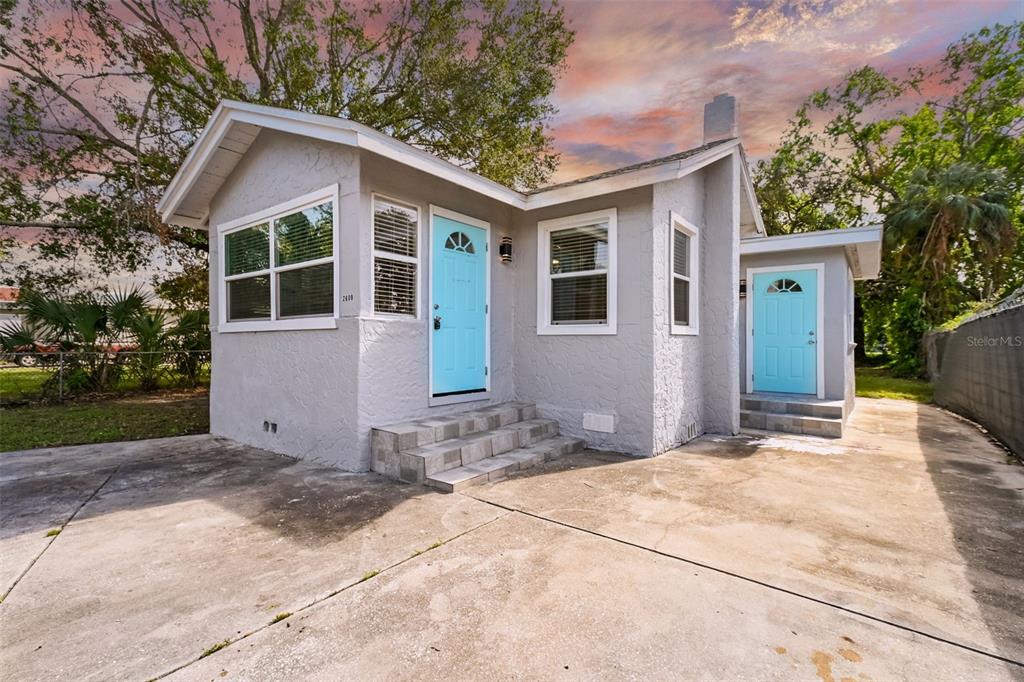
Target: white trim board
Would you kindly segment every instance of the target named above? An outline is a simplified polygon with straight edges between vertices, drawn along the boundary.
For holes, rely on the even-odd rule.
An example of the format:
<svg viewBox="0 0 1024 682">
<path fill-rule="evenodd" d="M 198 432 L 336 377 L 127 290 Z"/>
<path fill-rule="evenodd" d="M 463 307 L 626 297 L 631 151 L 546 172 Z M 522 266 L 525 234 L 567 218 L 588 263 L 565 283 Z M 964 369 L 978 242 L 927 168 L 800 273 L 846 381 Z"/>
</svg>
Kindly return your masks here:
<svg viewBox="0 0 1024 682">
<path fill-rule="evenodd" d="M 427 250 L 428 272 L 428 309 L 424 320 L 428 336 L 427 372 L 428 376 L 428 407 L 490 400 L 492 395 L 491 348 L 491 259 L 490 255 L 491 225 L 487 222 L 430 203 L 428 208 L 429 222 Z M 434 251 L 435 215 L 485 230 L 485 254 L 485 361 L 485 391 L 458 395 L 439 396 L 435 397 L 433 381 L 433 358 L 434 336 L 433 323 L 434 279 Z"/>
<path fill-rule="evenodd" d="M 670 335 L 699 335 L 700 286 L 701 278 L 700 263 L 700 228 L 684 218 L 674 211 L 670 211 L 668 255 L 668 310 Z M 690 244 L 688 256 L 690 274 L 688 278 L 690 298 L 688 302 L 690 321 L 688 325 L 679 325 L 675 323 L 674 306 L 675 301 L 674 290 L 675 234 L 677 230 L 690 237 Z"/>
<path fill-rule="evenodd" d="M 526 194 L 514 190 L 356 122 L 345 119 L 247 103 L 225 100 L 216 109 L 158 203 L 157 210 L 165 222 L 205 230 L 210 201 L 263 128 L 313 138 L 366 150 L 522 210 L 531 210 L 680 178 L 732 154 L 742 155 L 739 140 L 731 140 L 689 157 L 618 174 Z M 743 186 L 752 201 L 756 202 L 748 172 L 743 174 Z"/>
<path fill-rule="evenodd" d="M 421 206 L 413 202 L 402 200 L 380 192 L 370 191 L 369 242 L 371 262 L 370 271 L 369 306 L 369 317 L 380 320 L 417 320 L 421 318 L 423 262 L 423 210 Z M 376 310 L 376 285 L 375 266 L 378 256 L 383 259 L 413 264 L 416 268 L 414 314 L 381 313 Z M 376 249 L 376 229 L 375 220 L 377 199 L 416 211 L 416 256 L 410 257 Z"/>
<path fill-rule="evenodd" d="M 257 212 L 217 225 L 215 237 L 217 241 L 217 262 L 211 265 L 217 274 L 218 316 L 217 333 L 311 330 L 337 328 L 339 313 L 341 265 L 340 244 L 340 189 L 337 183 Z M 276 257 L 273 219 L 299 210 L 317 205 L 326 201 L 332 202 L 332 256 L 284 266 L 273 265 Z M 278 318 L 278 285 L 276 273 L 328 262 L 333 263 L 332 315 Z M 225 237 L 229 234 L 259 224 L 267 221 L 269 233 L 269 267 L 264 271 L 234 275 L 225 275 Z M 264 272 L 270 279 L 271 319 L 228 321 L 227 282 L 259 275 Z"/>
<path fill-rule="evenodd" d="M 572 215 L 538 222 L 536 247 L 537 267 L 536 278 L 537 304 L 536 335 L 617 335 L 617 208 L 611 208 Z M 554 276 L 549 270 L 550 248 L 550 234 L 555 231 L 591 225 L 605 221 L 608 226 L 608 266 L 605 272 L 589 271 L 593 274 L 606 274 L 606 322 L 599 324 L 569 324 L 559 325 L 551 323 L 551 282 Z M 575 276 L 584 276 L 583 272 Z"/>
<path fill-rule="evenodd" d="M 881 265 L 883 227 L 878 225 L 861 227 L 819 231 L 778 236 L 741 239 L 740 244 L 740 256 L 789 252 L 828 248 L 844 248 L 848 262 L 857 279 L 873 279 L 878 277 Z"/>
<path fill-rule="evenodd" d="M 746 349 L 745 382 L 747 395 L 753 393 L 753 321 L 754 299 L 756 292 L 754 285 L 754 273 L 781 272 L 799 270 L 817 270 L 817 294 L 816 373 L 816 394 L 819 399 L 824 399 L 824 386 L 825 382 L 824 365 L 825 332 L 824 323 L 824 263 L 798 263 L 782 266 L 748 267 L 746 273 L 747 290 L 745 343 Z"/>
</svg>

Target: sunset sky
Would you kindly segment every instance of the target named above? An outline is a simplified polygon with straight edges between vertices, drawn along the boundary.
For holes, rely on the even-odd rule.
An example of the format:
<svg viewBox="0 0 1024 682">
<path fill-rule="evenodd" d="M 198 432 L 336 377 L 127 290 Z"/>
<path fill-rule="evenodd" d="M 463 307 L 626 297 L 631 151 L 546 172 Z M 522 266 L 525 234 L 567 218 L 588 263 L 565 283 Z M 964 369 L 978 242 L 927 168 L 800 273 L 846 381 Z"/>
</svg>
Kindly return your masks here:
<svg viewBox="0 0 1024 682">
<path fill-rule="evenodd" d="M 553 98 L 560 111 L 552 126 L 562 163 L 554 180 L 560 181 L 658 156 L 699 144 L 703 103 L 722 91 L 735 95 L 740 102 L 741 130 L 746 148 L 754 158 L 768 155 L 790 116 L 807 93 L 840 80 L 849 71 L 868 64 L 901 74 L 909 65 L 934 63 L 957 37 L 986 25 L 1024 18 L 1024 0 L 905 0 L 762 0 L 626 2 L 622 1 L 574 0 L 564 3 L 577 39 L 569 53 L 568 68 Z"/>
</svg>

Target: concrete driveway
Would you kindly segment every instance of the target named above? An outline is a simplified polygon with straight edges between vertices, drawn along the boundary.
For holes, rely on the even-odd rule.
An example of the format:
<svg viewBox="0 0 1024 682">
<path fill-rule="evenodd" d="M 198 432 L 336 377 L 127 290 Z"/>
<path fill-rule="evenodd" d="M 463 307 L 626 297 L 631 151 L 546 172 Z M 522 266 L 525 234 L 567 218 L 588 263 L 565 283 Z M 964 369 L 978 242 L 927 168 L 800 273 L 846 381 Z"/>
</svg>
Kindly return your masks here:
<svg viewBox="0 0 1024 682">
<path fill-rule="evenodd" d="M 702 439 L 656 459 L 637 460 L 591 451 L 461 495 L 445 495 L 367 475 L 345 474 L 203 436 L 0 454 L 0 673 L 3 679 L 448 679 L 509 678 L 803 679 L 837 682 L 901 679 L 1023 680 L 1024 667 L 1024 473 L 976 429 L 935 408 L 900 402 L 861 400 L 842 442 L 770 435 Z"/>
</svg>

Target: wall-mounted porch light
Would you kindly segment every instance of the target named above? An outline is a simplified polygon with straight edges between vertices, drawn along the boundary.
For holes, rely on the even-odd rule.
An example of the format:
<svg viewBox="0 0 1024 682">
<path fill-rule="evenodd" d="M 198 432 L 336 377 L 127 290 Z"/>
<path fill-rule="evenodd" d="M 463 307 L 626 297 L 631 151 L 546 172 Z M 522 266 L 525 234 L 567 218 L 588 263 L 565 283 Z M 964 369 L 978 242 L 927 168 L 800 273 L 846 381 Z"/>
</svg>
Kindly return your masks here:
<svg viewBox="0 0 1024 682">
<path fill-rule="evenodd" d="M 512 240 L 510 236 L 503 236 L 499 248 L 499 255 L 502 263 L 512 263 Z"/>
</svg>

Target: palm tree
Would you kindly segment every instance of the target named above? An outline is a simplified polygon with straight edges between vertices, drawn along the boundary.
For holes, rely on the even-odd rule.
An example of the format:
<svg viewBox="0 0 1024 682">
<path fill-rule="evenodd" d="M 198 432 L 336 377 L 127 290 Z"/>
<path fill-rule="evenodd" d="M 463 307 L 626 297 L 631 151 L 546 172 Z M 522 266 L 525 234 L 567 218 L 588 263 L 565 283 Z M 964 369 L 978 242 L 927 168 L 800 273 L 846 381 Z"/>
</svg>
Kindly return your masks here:
<svg viewBox="0 0 1024 682">
<path fill-rule="evenodd" d="M 115 292 L 79 294 L 67 297 L 47 295 L 37 291 L 24 290 L 19 298 L 25 309 L 24 322 L 9 323 L 0 330 L 0 347 L 9 352 L 37 345 L 54 346 L 67 353 L 62 372 L 66 386 L 102 390 L 112 386 L 126 368 L 138 377 L 141 389 L 157 388 L 161 368 L 173 360 L 182 376 L 194 386 L 203 360 L 196 351 L 208 351 L 209 343 L 205 312 L 185 312 L 175 321 L 163 309 L 151 307 L 152 298 L 137 288 Z M 131 342 L 138 351 L 130 356 L 120 353 L 120 344 Z"/>
<path fill-rule="evenodd" d="M 889 211 L 885 223 L 887 241 L 910 257 L 918 257 L 925 270 L 925 283 L 936 283 L 947 274 L 954 260 L 953 253 L 966 248 L 982 262 L 992 262 L 1013 247 L 1018 235 L 1011 222 L 1005 176 L 1001 171 L 959 162 L 946 168 L 918 168 L 913 172 L 903 197 Z"/>
<path fill-rule="evenodd" d="M 886 209 L 885 236 L 887 249 L 882 268 L 898 274 L 884 276 L 883 281 L 902 282 L 891 294 L 891 316 L 884 326 L 888 347 L 894 359 L 891 369 L 901 374 L 914 375 L 921 371 L 921 334 L 963 311 L 964 301 L 974 298 L 966 293 L 980 281 L 991 295 L 1001 285 L 993 279 L 993 267 L 1013 249 L 1018 234 L 1011 220 L 1010 205 L 1011 197 L 1005 176 L 1001 171 L 963 162 L 944 167 L 920 167 L 914 170 L 901 197 Z"/>
</svg>

